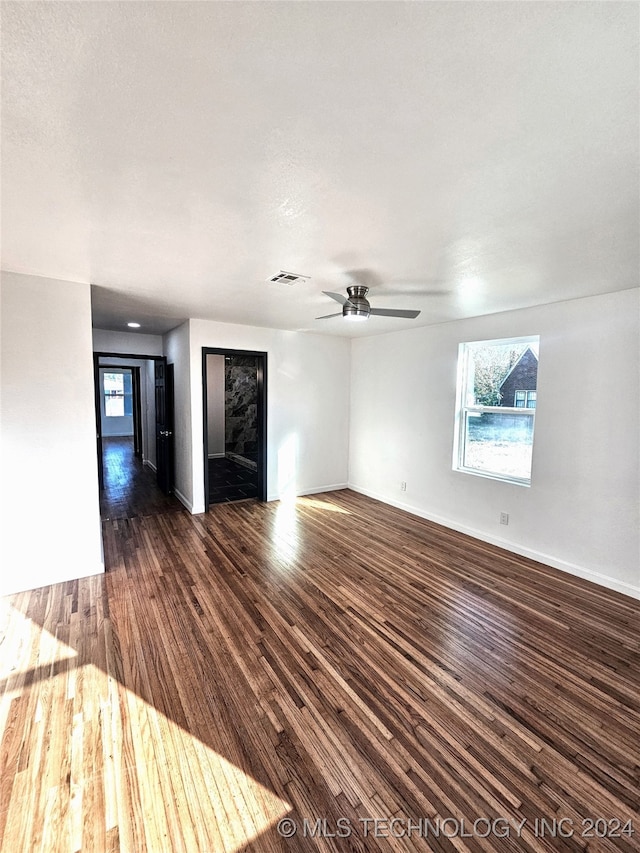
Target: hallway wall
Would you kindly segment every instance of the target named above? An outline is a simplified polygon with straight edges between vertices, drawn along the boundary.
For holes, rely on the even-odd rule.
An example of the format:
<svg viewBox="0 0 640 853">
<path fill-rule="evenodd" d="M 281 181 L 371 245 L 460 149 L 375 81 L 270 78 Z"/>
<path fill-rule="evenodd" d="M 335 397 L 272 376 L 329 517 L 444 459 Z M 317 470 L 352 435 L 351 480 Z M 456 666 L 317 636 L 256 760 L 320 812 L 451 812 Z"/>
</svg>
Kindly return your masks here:
<svg viewBox="0 0 640 853">
<path fill-rule="evenodd" d="M 0 515 L 0 595 L 104 572 L 101 546 L 93 378 L 90 285 L 12 273 L 2 273 L 0 287 L 1 313 L 0 357 L 2 500 Z"/>
<path fill-rule="evenodd" d="M 164 355 L 162 336 L 130 332 L 116 332 L 108 330 L 92 329 L 93 352 L 106 352 L 155 356 L 160 356 Z"/>
</svg>

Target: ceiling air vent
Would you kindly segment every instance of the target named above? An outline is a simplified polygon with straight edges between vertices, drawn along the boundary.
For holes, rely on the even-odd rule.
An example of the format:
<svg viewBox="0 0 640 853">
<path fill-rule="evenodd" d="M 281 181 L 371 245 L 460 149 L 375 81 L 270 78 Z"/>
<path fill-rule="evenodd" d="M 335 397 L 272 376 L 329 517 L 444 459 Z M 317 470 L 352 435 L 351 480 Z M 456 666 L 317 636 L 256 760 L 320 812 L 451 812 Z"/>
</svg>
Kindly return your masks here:
<svg viewBox="0 0 640 853">
<path fill-rule="evenodd" d="M 309 280 L 311 276 L 301 275 L 281 270 L 276 274 L 268 279 L 269 282 L 291 285 L 298 282 L 303 282 Z"/>
</svg>

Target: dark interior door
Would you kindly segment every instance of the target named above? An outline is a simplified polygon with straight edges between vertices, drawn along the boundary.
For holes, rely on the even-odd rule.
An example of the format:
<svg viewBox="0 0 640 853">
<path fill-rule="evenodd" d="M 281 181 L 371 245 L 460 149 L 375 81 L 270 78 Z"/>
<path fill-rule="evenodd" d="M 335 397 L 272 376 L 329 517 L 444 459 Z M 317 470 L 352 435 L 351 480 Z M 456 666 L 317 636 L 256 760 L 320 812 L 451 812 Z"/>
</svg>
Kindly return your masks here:
<svg viewBox="0 0 640 853">
<path fill-rule="evenodd" d="M 133 426 L 134 436 L 134 454 L 141 457 L 143 448 L 142 414 L 141 407 L 141 374 L 140 367 L 132 367 L 132 393 L 133 397 L 132 404 Z"/>
<path fill-rule="evenodd" d="M 173 488 L 174 446 L 174 400 L 173 365 L 167 365 L 166 359 L 155 359 L 155 397 L 156 419 L 156 451 L 157 481 L 159 488 L 166 494 L 170 494 Z"/>
</svg>

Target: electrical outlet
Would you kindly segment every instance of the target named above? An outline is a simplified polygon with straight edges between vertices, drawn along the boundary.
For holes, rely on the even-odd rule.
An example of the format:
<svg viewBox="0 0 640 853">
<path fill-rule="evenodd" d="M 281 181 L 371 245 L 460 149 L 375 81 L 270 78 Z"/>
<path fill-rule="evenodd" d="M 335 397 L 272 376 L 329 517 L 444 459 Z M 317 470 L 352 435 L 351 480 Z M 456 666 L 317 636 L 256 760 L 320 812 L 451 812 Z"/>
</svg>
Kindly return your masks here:
<svg viewBox="0 0 640 853">
<path fill-rule="evenodd" d="M 403 480 L 400 484 L 400 490 L 406 492 L 407 486 L 406 482 L 404 481 Z"/>
<path fill-rule="evenodd" d="M 508 525 L 509 523 L 509 514 L 501 511 L 500 516 L 500 524 L 504 525 Z"/>
</svg>

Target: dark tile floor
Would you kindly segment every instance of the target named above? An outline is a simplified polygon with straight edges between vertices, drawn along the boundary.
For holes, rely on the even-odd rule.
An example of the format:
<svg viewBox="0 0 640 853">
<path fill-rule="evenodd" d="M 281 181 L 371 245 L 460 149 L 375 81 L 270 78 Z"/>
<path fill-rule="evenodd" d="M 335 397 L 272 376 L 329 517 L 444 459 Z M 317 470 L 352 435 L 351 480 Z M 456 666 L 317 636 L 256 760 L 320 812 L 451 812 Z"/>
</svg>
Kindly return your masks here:
<svg viewBox="0 0 640 853">
<path fill-rule="evenodd" d="M 234 501 L 257 497 L 257 472 L 228 459 L 223 458 L 209 460 L 209 502 L 216 503 Z"/>
<path fill-rule="evenodd" d="M 173 496 L 167 496 L 157 486 L 156 475 L 150 467 L 143 466 L 141 458 L 134 454 L 132 437 L 103 438 L 104 488 L 100 495 L 100 507 L 101 517 L 105 520 L 138 517 L 182 510 L 182 504 Z"/>
</svg>

